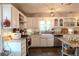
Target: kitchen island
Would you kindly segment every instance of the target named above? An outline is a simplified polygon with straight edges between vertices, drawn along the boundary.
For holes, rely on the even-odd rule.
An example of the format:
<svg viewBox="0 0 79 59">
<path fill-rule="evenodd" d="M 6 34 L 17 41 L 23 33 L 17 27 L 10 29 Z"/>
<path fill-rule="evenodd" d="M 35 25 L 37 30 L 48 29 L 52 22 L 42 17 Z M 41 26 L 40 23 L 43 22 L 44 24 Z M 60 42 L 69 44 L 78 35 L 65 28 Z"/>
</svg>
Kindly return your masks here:
<svg viewBox="0 0 79 59">
<path fill-rule="evenodd" d="M 62 48 L 61 53 L 62 51 L 62 57 L 63 55 L 70 56 L 78 56 L 79 55 L 79 51 L 78 53 L 79 49 L 79 45 L 77 44 L 79 44 L 79 40 L 77 39 L 70 39 L 62 37 L 61 38 L 57 37 L 54 37 L 58 39 L 62 42 Z"/>
<path fill-rule="evenodd" d="M 3 55 L 7 56 L 5 55 L 10 56 L 26 56 L 26 38 L 21 38 L 19 39 L 15 39 L 8 41 L 4 41 L 3 45 L 4 43 L 4 48 L 7 52 L 4 54 Z"/>
</svg>

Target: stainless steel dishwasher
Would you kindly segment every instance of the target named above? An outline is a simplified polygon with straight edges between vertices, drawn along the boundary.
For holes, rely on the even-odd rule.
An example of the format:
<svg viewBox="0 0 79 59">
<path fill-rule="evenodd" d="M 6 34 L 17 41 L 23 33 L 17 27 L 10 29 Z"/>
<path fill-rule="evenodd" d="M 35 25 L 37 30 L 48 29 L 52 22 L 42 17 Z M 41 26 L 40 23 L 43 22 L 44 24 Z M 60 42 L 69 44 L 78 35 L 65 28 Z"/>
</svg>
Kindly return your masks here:
<svg viewBox="0 0 79 59">
<path fill-rule="evenodd" d="M 55 37 L 61 38 L 59 37 L 63 37 L 63 35 L 54 35 L 54 47 L 61 47 L 62 46 L 62 42 L 58 39 Z"/>
</svg>

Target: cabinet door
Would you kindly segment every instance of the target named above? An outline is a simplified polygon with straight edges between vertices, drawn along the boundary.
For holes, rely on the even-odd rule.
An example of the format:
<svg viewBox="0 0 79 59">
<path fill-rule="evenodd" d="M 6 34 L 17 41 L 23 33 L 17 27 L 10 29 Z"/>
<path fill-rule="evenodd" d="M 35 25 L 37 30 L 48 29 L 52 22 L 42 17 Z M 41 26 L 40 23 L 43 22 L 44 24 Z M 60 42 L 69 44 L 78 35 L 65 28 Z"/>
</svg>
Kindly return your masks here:
<svg viewBox="0 0 79 59">
<path fill-rule="evenodd" d="M 31 38 L 31 46 L 35 46 L 36 44 L 35 45 L 36 41 L 35 36 L 31 36 L 32 40 Z"/>
<path fill-rule="evenodd" d="M 47 46 L 54 46 L 54 39 L 49 39 L 47 40 L 48 44 Z"/>
<path fill-rule="evenodd" d="M 31 44 L 32 42 L 31 46 L 39 47 L 40 45 L 40 40 L 38 35 L 34 35 L 33 37 L 32 35 L 32 41 Z"/>
<path fill-rule="evenodd" d="M 2 7 L 2 19 L 3 17 L 2 22 L 3 28 L 11 28 L 11 23 L 12 25 L 11 20 L 12 20 L 11 17 L 11 4 L 3 4 Z M 8 21 L 8 24 L 6 24 L 6 21 Z"/>
<path fill-rule="evenodd" d="M 47 39 L 43 38 L 42 39 L 41 37 L 40 42 L 41 47 L 46 47 L 47 45 Z"/>
<path fill-rule="evenodd" d="M 21 54 L 22 56 L 26 56 L 26 39 L 22 39 L 24 40 L 21 40 Z"/>
<path fill-rule="evenodd" d="M 24 27 L 25 28 L 27 28 L 27 18 L 28 17 L 24 16 L 24 22 L 25 20 Z"/>
<path fill-rule="evenodd" d="M 15 28 L 19 28 L 19 12 L 13 5 L 12 7 L 12 27 Z"/>
<path fill-rule="evenodd" d="M 32 29 L 32 18 L 28 18 L 27 21 L 27 27 L 28 29 Z"/>
<path fill-rule="evenodd" d="M 38 26 L 39 19 L 36 17 L 31 18 L 33 19 L 32 23 L 33 29 L 36 29 L 34 30 L 38 29 L 39 25 Z"/>
</svg>

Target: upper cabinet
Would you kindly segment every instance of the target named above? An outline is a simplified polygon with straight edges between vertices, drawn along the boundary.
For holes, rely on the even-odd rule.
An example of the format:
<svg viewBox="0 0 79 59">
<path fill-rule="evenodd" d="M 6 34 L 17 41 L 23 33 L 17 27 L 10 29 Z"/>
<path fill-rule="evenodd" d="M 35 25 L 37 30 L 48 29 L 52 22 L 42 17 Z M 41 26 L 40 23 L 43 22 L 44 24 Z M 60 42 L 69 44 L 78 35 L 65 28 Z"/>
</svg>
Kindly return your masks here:
<svg viewBox="0 0 79 59">
<path fill-rule="evenodd" d="M 79 19 L 77 19 L 77 26 L 79 26 Z"/>
<path fill-rule="evenodd" d="M 3 4 L 2 7 L 2 22 L 3 28 L 7 28 L 7 27 L 11 28 L 11 5 L 9 4 Z"/>
<path fill-rule="evenodd" d="M 24 25 L 22 27 L 26 28 L 25 23 L 26 25 L 26 21 L 24 20 L 26 20 L 26 16 L 22 13 L 16 8 L 11 4 L 2 4 L 3 14 L 2 18 L 3 16 L 3 21 L 2 25 L 3 23 L 3 28 L 9 27 L 10 28 L 20 28 L 22 26 L 20 25 Z"/>
<path fill-rule="evenodd" d="M 61 27 L 62 25 L 63 27 L 63 21 L 62 17 L 59 21 Z"/>
<path fill-rule="evenodd" d="M 76 19 L 76 17 L 72 18 L 74 17 L 63 17 L 57 18 L 57 17 L 53 19 L 54 21 L 54 27 L 74 27 L 79 26 L 79 19 Z"/>
<path fill-rule="evenodd" d="M 54 19 L 54 26 L 58 26 L 58 19 L 56 19 L 58 18 Z"/>
<path fill-rule="evenodd" d="M 73 27 L 77 25 L 75 25 L 76 23 L 76 19 L 74 18 L 64 18 L 64 26 L 67 27 Z"/>
<path fill-rule="evenodd" d="M 12 27 L 15 28 L 19 28 L 19 12 L 13 5 L 12 7 Z"/>
<path fill-rule="evenodd" d="M 27 22 L 26 24 L 27 20 L 26 16 L 22 13 L 20 11 L 19 16 L 19 28 L 22 29 L 26 29 L 26 26 Z"/>
</svg>

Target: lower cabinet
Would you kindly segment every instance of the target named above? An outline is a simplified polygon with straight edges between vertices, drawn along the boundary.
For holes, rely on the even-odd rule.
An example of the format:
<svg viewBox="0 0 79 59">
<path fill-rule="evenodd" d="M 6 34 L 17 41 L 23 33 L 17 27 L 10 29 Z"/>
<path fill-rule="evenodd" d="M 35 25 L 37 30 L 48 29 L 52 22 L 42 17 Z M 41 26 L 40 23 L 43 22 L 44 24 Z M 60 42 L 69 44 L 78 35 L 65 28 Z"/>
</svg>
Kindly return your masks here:
<svg viewBox="0 0 79 59">
<path fill-rule="evenodd" d="M 48 41 L 47 47 L 48 46 L 52 46 L 50 47 L 54 46 L 54 38 L 46 40 Z"/>
<path fill-rule="evenodd" d="M 40 46 L 40 40 L 39 35 L 34 35 L 30 37 L 32 38 L 31 42 L 31 47 L 35 47 Z"/>
<path fill-rule="evenodd" d="M 31 47 L 50 47 L 54 46 L 54 37 L 50 39 L 40 37 L 40 35 L 32 35 L 31 38 L 32 38 L 31 43 Z"/>
<path fill-rule="evenodd" d="M 40 45 L 41 47 L 45 47 L 48 46 L 47 41 L 48 43 L 47 39 L 43 38 L 40 38 Z"/>
<path fill-rule="evenodd" d="M 26 39 L 22 39 L 21 42 L 21 56 L 26 56 Z"/>
</svg>

